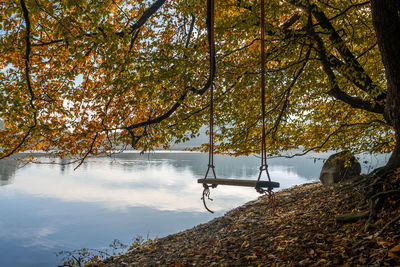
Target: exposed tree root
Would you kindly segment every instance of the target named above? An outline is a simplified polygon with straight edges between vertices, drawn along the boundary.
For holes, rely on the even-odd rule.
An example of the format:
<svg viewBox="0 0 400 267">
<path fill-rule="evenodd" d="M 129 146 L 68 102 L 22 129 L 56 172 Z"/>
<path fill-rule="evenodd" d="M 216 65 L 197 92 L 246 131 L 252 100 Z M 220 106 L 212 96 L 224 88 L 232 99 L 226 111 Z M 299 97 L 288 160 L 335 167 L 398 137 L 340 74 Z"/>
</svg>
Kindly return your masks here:
<svg viewBox="0 0 400 267">
<path fill-rule="evenodd" d="M 378 168 L 374 170 L 369 174 L 367 176 L 368 178 L 373 179 L 379 177 L 385 177 L 389 174 L 393 173 L 394 172 L 396 168 L 385 166 Z"/>
<path fill-rule="evenodd" d="M 367 221 L 365 225 L 365 231 L 369 231 L 375 228 L 375 223 L 377 219 L 380 212 L 384 206 L 388 198 L 398 198 L 400 195 L 399 185 L 392 182 L 391 175 L 395 173 L 395 169 L 388 167 L 382 167 L 372 172 L 368 177 L 370 177 L 368 183 L 365 188 L 365 200 L 368 204 L 369 210 L 369 216 Z"/>
<path fill-rule="evenodd" d="M 383 227 L 382 228 L 380 231 L 375 234 L 376 237 L 379 236 L 386 230 L 390 227 L 391 227 L 398 221 L 400 221 L 400 213 L 398 216 L 393 219 Z"/>
<path fill-rule="evenodd" d="M 360 202 L 357 209 L 361 211 L 366 210 L 368 211 L 355 213 L 339 215 L 335 217 L 335 222 L 339 224 L 353 223 L 358 221 L 358 220 L 367 218 L 365 225 L 365 231 L 370 231 L 378 227 L 382 228 L 375 235 L 379 236 L 390 227 L 397 223 L 400 219 L 400 215 L 398 215 L 384 226 L 375 224 L 380 216 L 380 212 L 391 204 L 390 203 L 398 205 L 400 198 L 400 190 L 399 173 L 396 174 L 396 169 L 391 167 L 382 167 L 375 170 L 368 175 L 364 176 L 360 176 L 352 181 L 345 187 L 362 188 L 364 197 Z"/>
<path fill-rule="evenodd" d="M 361 213 L 357 213 L 353 214 L 354 213 L 339 215 L 335 217 L 335 222 L 339 224 L 342 224 L 355 222 L 361 219 L 368 218 L 369 216 L 369 212 L 359 212 Z"/>
</svg>

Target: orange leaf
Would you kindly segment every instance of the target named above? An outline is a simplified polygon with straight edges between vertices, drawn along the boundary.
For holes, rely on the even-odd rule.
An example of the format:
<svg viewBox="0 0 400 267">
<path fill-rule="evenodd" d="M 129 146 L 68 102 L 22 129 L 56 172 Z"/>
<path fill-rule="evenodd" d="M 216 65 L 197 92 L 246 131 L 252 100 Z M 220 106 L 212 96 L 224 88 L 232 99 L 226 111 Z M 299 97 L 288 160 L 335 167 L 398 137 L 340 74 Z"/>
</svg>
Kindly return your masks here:
<svg viewBox="0 0 400 267">
<path fill-rule="evenodd" d="M 400 245 L 398 245 L 389 250 L 388 255 L 388 256 L 392 258 L 396 258 L 400 259 Z"/>
</svg>

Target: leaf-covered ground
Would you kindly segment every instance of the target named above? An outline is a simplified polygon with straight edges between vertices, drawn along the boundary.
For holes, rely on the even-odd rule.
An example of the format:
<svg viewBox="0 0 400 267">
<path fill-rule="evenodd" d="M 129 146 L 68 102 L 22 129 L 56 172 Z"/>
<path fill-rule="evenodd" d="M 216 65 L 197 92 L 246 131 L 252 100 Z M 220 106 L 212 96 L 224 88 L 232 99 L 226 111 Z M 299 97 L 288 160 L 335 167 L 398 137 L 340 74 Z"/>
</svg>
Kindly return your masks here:
<svg viewBox="0 0 400 267">
<path fill-rule="evenodd" d="M 339 224 L 335 222 L 335 216 L 340 214 L 361 212 L 358 207 L 363 196 L 362 185 L 355 186 L 349 182 L 330 187 L 324 187 L 319 182 L 295 187 L 277 192 L 277 208 L 274 217 L 266 207 L 267 198 L 263 197 L 248 203 L 227 213 L 223 216 L 189 230 L 151 241 L 131 248 L 129 252 L 123 255 L 109 258 L 96 266 L 102 267 L 107 266 L 215 266 L 400 266 L 400 221 L 394 223 L 378 236 L 379 230 L 387 223 L 400 214 L 399 205 L 399 200 L 388 199 L 384 211 L 380 214 L 374 230 L 368 232 L 364 232 L 365 218 L 350 224 Z"/>
</svg>

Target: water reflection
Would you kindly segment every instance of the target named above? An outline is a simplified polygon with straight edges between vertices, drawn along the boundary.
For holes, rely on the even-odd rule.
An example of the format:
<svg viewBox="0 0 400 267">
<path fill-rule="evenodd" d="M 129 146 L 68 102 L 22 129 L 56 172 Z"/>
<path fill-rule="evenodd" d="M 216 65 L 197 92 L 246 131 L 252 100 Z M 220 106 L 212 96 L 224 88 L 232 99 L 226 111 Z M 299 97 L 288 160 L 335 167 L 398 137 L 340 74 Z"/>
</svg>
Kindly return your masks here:
<svg viewBox="0 0 400 267">
<path fill-rule="evenodd" d="M 17 169 L 19 165 L 19 162 L 16 160 L 12 158 L 5 158 L 7 159 L 0 160 L 0 186 L 3 186 L 11 183 Z"/>
<path fill-rule="evenodd" d="M 89 159 L 78 171 L 74 171 L 72 165 L 33 165 L 22 169 L 18 179 L 14 182 L 13 189 L 28 195 L 56 199 L 67 202 L 99 203 L 104 207 L 110 209 L 126 209 L 130 207 L 146 207 L 159 210 L 180 211 L 203 211 L 199 198 L 201 191 L 201 185 L 197 184 L 197 178 L 202 177 L 207 156 L 199 153 L 161 153 L 146 155 L 126 153 L 117 155 L 113 158 L 101 157 Z M 258 171 L 258 159 L 249 157 L 242 157 L 234 158 L 217 156 L 215 164 L 218 177 L 223 177 L 249 179 L 255 179 Z M 252 188 L 220 187 L 213 193 L 216 199 L 212 204 L 214 210 L 219 211 L 227 210 L 257 197 Z M 307 182 L 307 177 L 301 177 L 296 171 L 296 166 L 281 166 L 271 162 L 270 174 L 275 180 L 279 180 L 283 189 L 296 184 Z M 60 167 L 60 176 L 53 171 Z"/>
<path fill-rule="evenodd" d="M 0 161 L 1 184 L 9 184 L 0 188 L 0 250 L 5 257 L 0 257 L 0 266 L 56 266 L 59 262 L 54 253 L 63 250 L 79 249 L 84 247 L 97 248 L 107 246 L 115 238 L 127 243 L 137 235 L 155 237 L 159 237 L 189 228 L 221 215 L 226 211 L 258 197 L 253 188 L 221 186 L 212 191 L 213 200 L 209 207 L 217 212 L 211 215 L 204 210 L 200 199 L 202 187 L 196 180 L 204 175 L 208 159 L 205 153 L 153 153 L 142 155 L 135 153 L 123 153 L 110 157 L 99 157 L 88 159 L 76 172 L 73 165 L 55 165 L 31 164 L 19 169 L 17 162 L 9 160 Z M 272 179 L 280 182 L 282 188 L 317 180 L 323 162 L 307 158 L 297 158 L 289 159 L 277 158 L 268 161 Z M 225 156 L 216 156 L 215 161 L 217 176 L 223 178 L 257 179 L 259 159 L 253 156 L 232 158 Z M 45 161 L 54 160 L 41 156 L 38 160 Z"/>
</svg>

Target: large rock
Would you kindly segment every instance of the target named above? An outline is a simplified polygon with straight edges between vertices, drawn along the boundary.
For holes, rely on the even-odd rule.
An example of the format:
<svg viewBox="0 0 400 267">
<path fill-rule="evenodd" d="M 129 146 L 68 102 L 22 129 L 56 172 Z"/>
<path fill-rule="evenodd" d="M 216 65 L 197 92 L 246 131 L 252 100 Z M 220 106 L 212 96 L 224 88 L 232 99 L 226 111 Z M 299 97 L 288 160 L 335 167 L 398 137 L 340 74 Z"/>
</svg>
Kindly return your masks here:
<svg viewBox="0 0 400 267">
<path fill-rule="evenodd" d="M 323 185 L 331 185 L 347 179 L 352 177 L 360 175 L 361 169 L 361 165 L 354 156 L 348 151 L 343 151 L 338 153 L 331 155 L 324 164 L 321 171 L 320 176 L 320 180 Z"/>
</svg>

